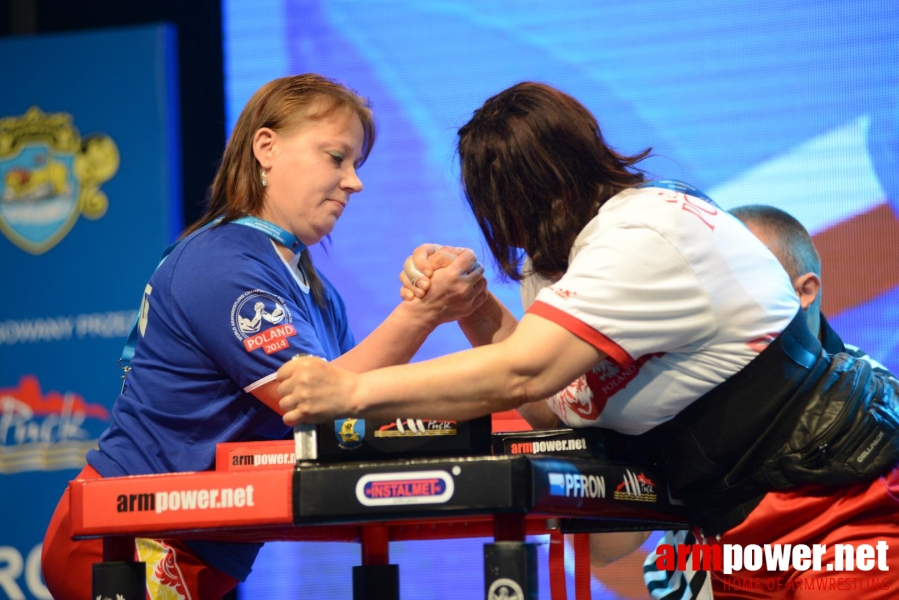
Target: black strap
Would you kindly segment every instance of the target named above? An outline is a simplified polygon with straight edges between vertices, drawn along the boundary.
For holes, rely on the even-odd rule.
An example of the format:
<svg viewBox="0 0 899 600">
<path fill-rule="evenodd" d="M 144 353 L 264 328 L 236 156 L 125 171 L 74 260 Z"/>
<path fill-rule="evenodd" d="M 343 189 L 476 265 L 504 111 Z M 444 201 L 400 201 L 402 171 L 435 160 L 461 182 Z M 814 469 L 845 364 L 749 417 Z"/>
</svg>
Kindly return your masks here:
<svg viewBox="0 0 899 600">
<path fill-rule="evenodd" d="M 696 523 L 700 525 L 706 535 L 716 535 L 734 526 L 743 520 L 772 486 L 759 475 L 762 463 L 788 439 L 806 403 L 804 391 L 815 382 L 827 367 L 821 345 L 808 329 L 804 312 L 800 310 L 784 331 L 760 354 L 737 373 L 694 402 L 673 419 L 645 434 L 646 441 L 665 451 L 659 453 L 657 460 L 669 482 L 688 503 Z"/>
</svg>

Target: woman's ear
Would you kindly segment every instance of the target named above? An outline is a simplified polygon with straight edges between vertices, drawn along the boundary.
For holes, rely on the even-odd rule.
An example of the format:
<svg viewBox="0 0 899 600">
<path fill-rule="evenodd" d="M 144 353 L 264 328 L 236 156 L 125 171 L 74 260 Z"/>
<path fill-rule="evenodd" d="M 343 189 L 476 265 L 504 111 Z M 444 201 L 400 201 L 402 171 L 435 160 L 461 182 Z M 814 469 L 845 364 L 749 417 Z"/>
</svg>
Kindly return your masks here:
<svg viewBox="0 0 899 600">
<path fill-rule="evenodd" d="M 272 160 L 276 135 L 274 131 L 267 127 L 261 127 L 254 135 L 252 144 L 254 155 L 261 166 L 266 169 L 270 167 Z"/>
<path fill-rule="evenodd" d="M 821 289 L 821 278 L 813 272 L 809 272 L 798 277 L 793 282 L 794 288 L 800 300 L 802 309 L 806 311 L 817 298 Z"/>
</svg>

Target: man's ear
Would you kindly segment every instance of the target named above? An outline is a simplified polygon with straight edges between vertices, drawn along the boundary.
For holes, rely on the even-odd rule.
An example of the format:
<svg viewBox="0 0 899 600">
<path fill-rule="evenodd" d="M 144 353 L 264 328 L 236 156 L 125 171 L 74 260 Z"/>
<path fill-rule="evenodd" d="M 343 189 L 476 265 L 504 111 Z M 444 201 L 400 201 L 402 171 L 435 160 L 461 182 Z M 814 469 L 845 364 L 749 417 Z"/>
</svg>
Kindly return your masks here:
<svg viewBox="0 0 899 600">
<path fill-rule="evenodd" d="M 252 146 L 255 158 L 263 168 L 269 168 L 272 162 L 272 157 L 275 143 L 276 135 L 274 131 L 267 127 L 262 127 L 254 134 Z"/>
<path fill-rule="evenodd" d="M 813 272 L 809 272 L 794 279 L 793 284 L 795 290 L 800 299 L 802 309 L 807 310 L 810 305 L 816 300 L 821 290 L 821 278 Z"/>
</svg>

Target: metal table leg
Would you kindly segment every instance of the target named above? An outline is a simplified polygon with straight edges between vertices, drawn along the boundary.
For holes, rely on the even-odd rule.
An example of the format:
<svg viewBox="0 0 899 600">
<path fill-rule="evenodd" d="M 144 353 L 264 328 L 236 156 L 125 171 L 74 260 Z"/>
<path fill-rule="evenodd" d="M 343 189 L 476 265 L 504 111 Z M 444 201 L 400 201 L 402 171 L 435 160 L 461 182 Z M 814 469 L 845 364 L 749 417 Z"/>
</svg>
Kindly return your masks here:
<svg viewBox="0 0 899 600">
<path fill-rule="evenodd" d="M 525 515 L 494 515 L 494 543 L 484 544 L 485 600 L 537 600 L 538 591 L 536 545 L 525 542 Z"/>
</svg>

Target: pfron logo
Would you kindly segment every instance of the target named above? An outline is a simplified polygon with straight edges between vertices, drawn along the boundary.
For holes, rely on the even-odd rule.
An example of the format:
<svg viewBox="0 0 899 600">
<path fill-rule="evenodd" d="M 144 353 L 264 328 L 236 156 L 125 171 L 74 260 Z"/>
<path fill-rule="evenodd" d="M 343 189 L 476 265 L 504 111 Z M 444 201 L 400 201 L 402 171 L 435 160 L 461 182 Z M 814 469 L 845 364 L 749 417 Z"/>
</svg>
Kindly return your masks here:
<svg viewBox="0 0 899 600">
<path fill-rule="evenodd" d="M 656 485 L 643 473 L 636 475 L 631 470 L 626 470 L 622 481 L 616 488 L 614 495 L 615 500 L 626 500 L 648 502 L 656 502 L 657 498 Z"/>
<path fill-rule="evenodd" d="M 22 116 L 0 118 L 0 225 L 0 229 L 13 244 L 30 253 L 38 255 L 48 251 L 67 235 L 81 214 L 90 219 L 100 219 L 108 209 L 108 199 L 99 186 L 114 176 L 119 166 L 119 153 L 114 141 L 103 133 L 82 138 L 72 123 L 72 116 L 67 113 L 45 114 L 35 105 Z"/>
<path fill-rule="evenodd" d="M 451 436 L 457 434 L 457 422 L 449 420 L 431 420 L 397 419 L 396 421 L 382 426 L 373 434 L 376 438 L 399 437 L 418 437 Z"/>
<path fill-rule="evenodd" d="M 585 475 L 578 472 L 560 473 L 548 473 L 550 495 L 568 497 L 601 499 L 606 497 L 606 491 L 604 477 L 595 475 Z"/>
<path fill-rule="evenodd" d="M 405 505 L 412 504 L 440 504 L 450 500 L 454 491 L 454 481 L 448 472 L 440 470 L 405 473 L 387 473 L 369 474 L 360 478 L 356 486 L 356 497 L 363 506 Z"/>
<path fill-rule="evenodd" d="M 23 376 L 18 387 L 0 389 L 0 474 L 9 474 L 28 471 L 48 471 L 83 467 L 85 463 L 84 457 L 87 451 L 96 445 L 96 440 L 85 427 L 89 418 L 108 423 L 110 416 L 106 408 L 99 404 L 88 404 L 80 395 L 70 392 L 63 394 L 56 392 L 42 393 L 38 379 L 32 376 Z"/>
<path fill-rule="evenodd" d="M 548 478 L 550 495 L 557 496 L 566 496 L 565 492 L 564 473 L 549 473 Z"/>
<path fill-rule="evenodd" d="M 232 330 L 238 340 L 242 341 L 248 353 L 261 348 L 267 355 L 289 348 L 288 337 L 296 336 L 296 331 L 292 324 L 292 317 L 283 298 L 260 290 L 250 290 L 241 295 L 232 306 L 231 316 Z"/>
</svg>

